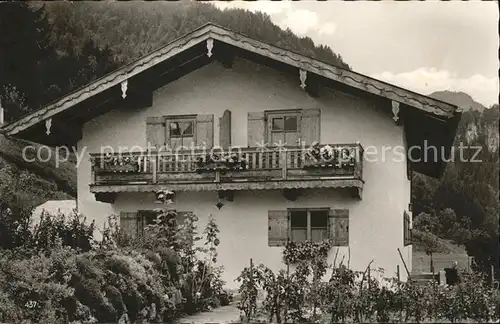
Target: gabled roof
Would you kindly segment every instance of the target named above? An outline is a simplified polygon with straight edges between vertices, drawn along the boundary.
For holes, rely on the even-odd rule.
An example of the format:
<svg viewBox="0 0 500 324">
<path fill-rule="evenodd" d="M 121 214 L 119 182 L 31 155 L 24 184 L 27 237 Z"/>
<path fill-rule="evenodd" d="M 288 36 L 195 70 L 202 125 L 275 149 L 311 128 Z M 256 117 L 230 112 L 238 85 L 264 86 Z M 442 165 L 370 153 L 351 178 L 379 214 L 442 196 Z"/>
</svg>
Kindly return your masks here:
<svg viewBox="0 0 500 324">
<path fill-rule="evenodd" d="M 128 80 L 153 67 L 211 39 L 231 46 L 308 72 L 351 88 L 410 106 L 443 120 L 453 119 L 457 110 L 456 106 L 377 80 L 361 74 L 341 68 L 286 50 L 262 42 L 213 24 L 209 23 L 177 39 L 163 47 L 111 73 L 106 75 L 83 87 L 11 123 L 5 125 L 0 129 L 8 135 L 14 135 L 24 131 L 41 122 L 57 115 L 101 93 L 114 87 L 119 87 L 122 82 Z"/>
</svg>

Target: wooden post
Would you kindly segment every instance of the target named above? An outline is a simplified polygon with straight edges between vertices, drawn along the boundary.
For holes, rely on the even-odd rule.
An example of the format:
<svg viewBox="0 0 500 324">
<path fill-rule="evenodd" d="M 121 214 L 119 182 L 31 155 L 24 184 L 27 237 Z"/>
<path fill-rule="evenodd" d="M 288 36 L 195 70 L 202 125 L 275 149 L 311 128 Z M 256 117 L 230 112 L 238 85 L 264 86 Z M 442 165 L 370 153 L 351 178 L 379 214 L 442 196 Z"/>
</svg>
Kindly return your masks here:
<svg viewBox="0 0 500 324">
<path fill-rule="evenodd" d="M 491 265 L 491 284 L 494 289 L 495 278 L 494 275 L 494 265 Z"/>
<path fill-rule="evenodd" d="M 400 289 L 400 267 L 401 266 L 397 265 L 397 277 L 398 285 L 398 289 Z M 401 297 L 401 301 L 400 316 L 400 322 L 403 322 L 403 300 Z"/>
<path fill-rule="evenodd" d="M 155 185 L 157 182 L 157 161 L 158 155 L 154 155 L 154 157 L 150 155 L 149 158 L 150 158 L 152 173 L 152 180 Z M 147 164 L 146 162 L 145 165 Z"/>
<path fill-rule="evenodd" d="M 369 266 L 368 269 L 368 283 L 367 281 L 368 285 L 368 290 L 370 290 L 371 286 L 370 280 L 371 278 L 371 266 Z"/>
<path fill-rule="evenodd" d="M 286 290 L 285 294 L 285 298 L 284 315 L 284 323 L 287 323 L 288 311 L 288 293 Z M 289 279 L 290 267 L 288 263 L 287 264 L 287 282 Z"/>
<path fill-rule="evenodd" d="M 409 279 L 410 279 L 410 275 L 411 276 L 406 264 L 399 248 L 397 248 L 397 250 L 402 261 L 406 271 Z"/>
<path fill-rule="evenodd" d="M 285 149 L 278 151 L 280 152 L 280 156 L 282 172 L 282 178 L 285 180 L 287 177 L 287 150 Z"/>
<path fill-rule="evenodd" d="M 252 289 L 254 285 L 253 274 L 253 261 L 251 257 L 250 259 L 250 279 Z M 250 307 L 248 315 L 248 321 L 249 323 L 252 317 L 252 308 Z"/>
</svg>

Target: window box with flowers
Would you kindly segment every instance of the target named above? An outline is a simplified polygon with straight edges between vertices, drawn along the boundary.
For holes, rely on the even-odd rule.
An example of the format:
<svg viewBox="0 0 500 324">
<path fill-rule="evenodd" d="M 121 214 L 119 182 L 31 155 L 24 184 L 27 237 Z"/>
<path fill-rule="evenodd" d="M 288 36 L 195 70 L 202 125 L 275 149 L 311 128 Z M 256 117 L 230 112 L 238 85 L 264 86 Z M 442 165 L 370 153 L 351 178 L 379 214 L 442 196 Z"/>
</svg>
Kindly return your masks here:
<svg viewBox="0 0 500 324">
<path fill-rule="evenodd" d="M 307 241 L 301 241 L 295 242 L 291 241 L 287 243 L 283 252 L 283 261 L 287 264 L 292 265 L 297 264 L 303 261 L 311 261 L 319 258 L 326 259 L 330 250 L 333 246 L 333 242 L 329 239 L 317 242 Z"/>
<path fill-rule="evenodd" d="M 126 156 L 118 155 L 112 155 L 108 153 L 102 159 L 102 161 L 98 160 L 96 164 L 96 171 L 99 173 L 134 173 L 139 172 L 139 160 L 135 157 Z"/>
<path fill-rule="evenodd" d="M 216 153 L 212 153 L 205 156 L 198 158 L 197 163 L 197 172 L 202 173 L 202 172 L 223 171 L 229 171 L 242 170 L 246 168 L 246 161 L 242 158 L 240 154 L 236 153 L 226 154 Z"/>
<path fill-rule="evenodd" d="M 303 169 L 326 168 L 332 168 L 343 169 L 354 168 L 356 160 L 356 153 L 354 148 L 342 147 L 336 147 L 334 148 L 329 145 L 325 145 L 315 144 L 313 147 L 305 152 Z"/>
</svg>

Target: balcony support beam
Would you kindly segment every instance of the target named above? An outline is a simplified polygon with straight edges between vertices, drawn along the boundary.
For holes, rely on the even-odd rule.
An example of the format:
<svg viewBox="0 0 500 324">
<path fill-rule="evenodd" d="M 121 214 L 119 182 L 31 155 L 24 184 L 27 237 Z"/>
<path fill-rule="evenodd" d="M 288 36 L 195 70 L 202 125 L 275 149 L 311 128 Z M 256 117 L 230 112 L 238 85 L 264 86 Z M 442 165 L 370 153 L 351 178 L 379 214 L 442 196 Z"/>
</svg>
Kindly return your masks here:
<svg viewBox="0 0 500 324">
<path fill-rule="evenodd" d="M 352 193 L 354 198 L 357 198 L 361 200 L 362 198 L 362 194 L 363 188 L 361 187 L 356 187 L 352 188 Z"/>
<path fill-rule="evenodd" d="M 301 189 L 284 189 L 283 191 L 283 195 L 287 200 L 292 201 L 296 201 L 298 197 L 302 195 L 303 194 L 303 190 Z"/>
<path fill-rule="evenodd" d="M 234 190 L 219 190 L 218 193 L 218 198 L 220 199 L 224 199 L 230 202 L 233 202 L 234 200 Z"/>
<path fill-rule="evenodd" d="M 95 193 L 95 199 L 98 201 L 106 203 L 110 203 L 112 204 L 116 200 L 117 194 L 116 192 L 108 192 L 104 193 Z"/>
</svg>

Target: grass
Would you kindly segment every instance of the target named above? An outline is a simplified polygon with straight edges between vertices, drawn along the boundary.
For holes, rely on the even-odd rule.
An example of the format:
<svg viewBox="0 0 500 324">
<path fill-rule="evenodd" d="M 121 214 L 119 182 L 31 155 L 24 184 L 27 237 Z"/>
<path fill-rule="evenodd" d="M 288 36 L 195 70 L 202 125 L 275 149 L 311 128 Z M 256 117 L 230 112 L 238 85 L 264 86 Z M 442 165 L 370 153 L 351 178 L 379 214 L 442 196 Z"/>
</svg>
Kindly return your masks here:
<svg viewBox="0 0 500 324">
<path fill-rule="evenodd" d="M 437 252 L 433 253 L 433 259 L 435 271 L 437 272 L 445 268 L 451 267 L 455 260 L 458 264 L 458 268 L 463 269 L 469 269 L 469 258 L 464 247 L 455 244 L 449 240 L 440 239 L 439 242 Z M 430 256 L 426 254 L 418 244 L 418 242 L 415 242 L 412 257 L 412 272 L 415 273 L 430 272 Z"/>
</svg>

